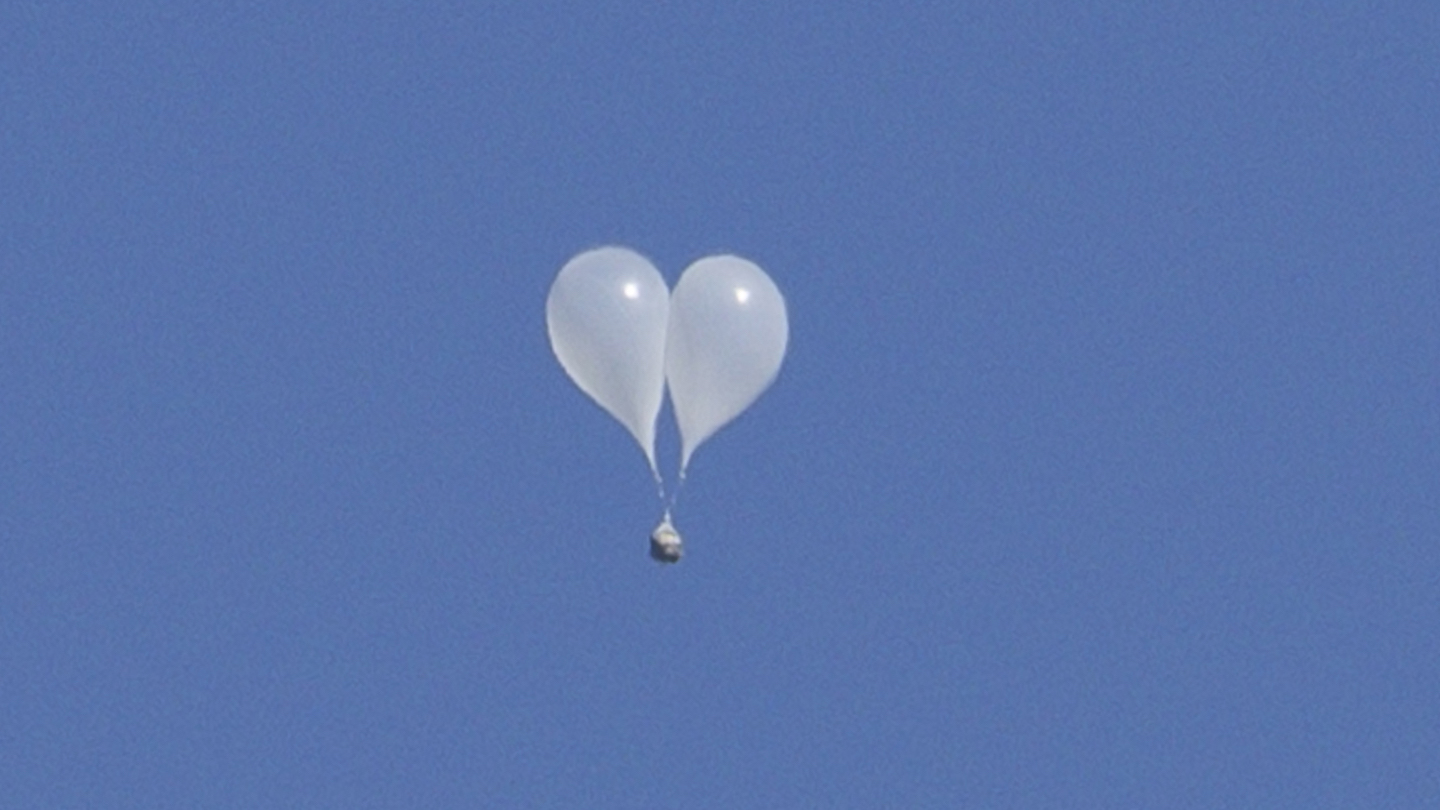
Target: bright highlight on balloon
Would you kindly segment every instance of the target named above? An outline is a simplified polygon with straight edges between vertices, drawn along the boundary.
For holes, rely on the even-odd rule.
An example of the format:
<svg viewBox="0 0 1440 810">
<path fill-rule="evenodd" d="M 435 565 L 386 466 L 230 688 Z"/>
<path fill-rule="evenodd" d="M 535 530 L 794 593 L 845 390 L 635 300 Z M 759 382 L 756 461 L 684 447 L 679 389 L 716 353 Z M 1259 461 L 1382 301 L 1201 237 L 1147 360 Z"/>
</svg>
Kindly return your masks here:
<svg viewBox="0 0 1440 810">
<path fill-rule="evenodd" d="M 756 264 L 732 255 L 704 257 L 687 267 L 672 293 L 651 262 L 633 251 L 618 247 L 606 247 L 580 253 L 560 270 L 547 299 L 547 328 L 556 357 L 575 384 L 631 432 L 665 493 L 654 454 L 655 427 L 664 392 L 668 387 L 681 438 L 680 485 L 696 449 L 751 405 L 773 381 L 780 369 L 788 342 L 788 320 L 784 299 L 771 279 Z M 651 556 L 662 562 L 678 562 L 682 552 L 682 539 L 669 520 L 673 496 L 651 538 Z"/>
</svg>

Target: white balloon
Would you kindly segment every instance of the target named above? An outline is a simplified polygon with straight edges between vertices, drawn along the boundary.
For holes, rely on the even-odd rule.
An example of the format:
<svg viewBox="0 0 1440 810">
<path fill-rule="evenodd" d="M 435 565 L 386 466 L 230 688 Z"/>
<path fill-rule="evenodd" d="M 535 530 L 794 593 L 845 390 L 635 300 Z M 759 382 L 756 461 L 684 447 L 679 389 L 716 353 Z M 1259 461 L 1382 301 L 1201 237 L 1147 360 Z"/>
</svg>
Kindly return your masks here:
<svg viewBox="0 0 1440 810">
<path fill-rule="evenodd" d="M 732 255 L 703 258 L 687 267 L 671 296 L 669 325 L 665 351 L 665 374 L 682 439 L 681 476 L 696 448 L 753 403 L 777 376 L 788 343 L 788 322 L 784 299 L 772 280 L 757 265 Z"/>
<path fill-rule="evenodd" d="M 548 295 L 546 309 L 549 336 L 555 355 L 575 384 L 625 426 L 640 445 L 658 480 L 654 449 L 656 421 L 664 393 L 664 372 L 670 290 L 654 266 L 645 257 L 622 247 L 605 247 L 578 254 L 561 269 Z"/>
</svg>

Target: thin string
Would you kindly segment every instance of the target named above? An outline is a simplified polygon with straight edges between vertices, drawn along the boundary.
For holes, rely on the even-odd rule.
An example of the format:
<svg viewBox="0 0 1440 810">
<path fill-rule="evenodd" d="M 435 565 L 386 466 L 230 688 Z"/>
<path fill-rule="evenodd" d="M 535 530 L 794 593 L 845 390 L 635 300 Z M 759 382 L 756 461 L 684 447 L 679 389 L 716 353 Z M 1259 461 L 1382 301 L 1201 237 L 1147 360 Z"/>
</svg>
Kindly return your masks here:
<svg viewBox="0 0 1440 810">
<path fill-rule="evenodd" d="M 665 505 L 665 515 L 667 520 L 669 519 L 671 512 L 676 506 L 679 496 L 683 489 L 686 478 L 683 468 L 679 474 L 676 486 Z"/>
</svg>

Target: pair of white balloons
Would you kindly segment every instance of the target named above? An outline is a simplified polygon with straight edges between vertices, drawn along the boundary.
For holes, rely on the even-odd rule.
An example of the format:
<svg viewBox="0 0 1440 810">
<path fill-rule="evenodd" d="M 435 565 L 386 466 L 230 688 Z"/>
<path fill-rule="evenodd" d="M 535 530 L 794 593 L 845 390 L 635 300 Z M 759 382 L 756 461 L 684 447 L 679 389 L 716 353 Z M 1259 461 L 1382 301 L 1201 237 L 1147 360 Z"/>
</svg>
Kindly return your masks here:
<svg viewBox="0 0 1440 810">
<path fill-rule="evenodd" d="M 627 428 L 640 445 L 656 478 L 660 479 L 654 451 L 656 423 L 667 384 L 682 440 L 680 479 L 699 446 L 753 403 L 777 376 L 788 344 L 788 321 L 784 299 L 771 279 L 756 264 L 732 255 L 711 256 L 696 261 L 685 270 L 672 293 L 652 263 L 634 251 L 613 245 L 579 253 L 561 269 L 549 293 L 546 307 L 548 332 L 554 353 L 573 382 Z"/>
</svg>

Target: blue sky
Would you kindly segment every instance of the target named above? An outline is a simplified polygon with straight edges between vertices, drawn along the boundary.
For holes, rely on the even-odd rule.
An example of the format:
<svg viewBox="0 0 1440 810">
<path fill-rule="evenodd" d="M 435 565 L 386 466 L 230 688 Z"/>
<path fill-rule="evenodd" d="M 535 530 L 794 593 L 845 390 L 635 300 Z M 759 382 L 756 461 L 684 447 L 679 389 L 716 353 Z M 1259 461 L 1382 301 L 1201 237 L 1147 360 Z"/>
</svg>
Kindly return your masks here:
<svg viewBox="0 0 1440 810">
<path fill-rule="evenodd" d="M 1440 691 L 1440 7 L 1424 2 L 1225 3 L 856 4 L 8 3 L 0 13 L 0 777 L 11 807 L 614 807 L 1421 807 L 1439 795 Z M 625 244 L 651 257 L 670 282 L 696 257 L 731 251 L 763 265 L 788 297 L 791 349 L 774 388 L 697 453 L 677 514 L 687 559 L 660 569 L 645 554 L 658 509 L 645 461 L 626 431 L 571 386 L 546 345 L 544 294 L 566 259 L 600 244 Z M 668 413 L 661 421 L 661 466 L 673 471 L 679 448 Z"/>
</svg>

